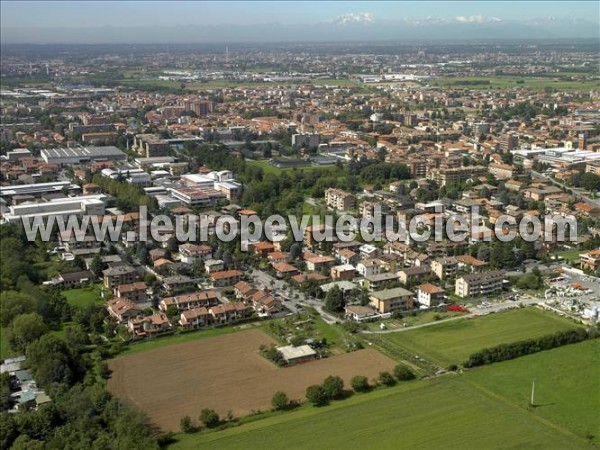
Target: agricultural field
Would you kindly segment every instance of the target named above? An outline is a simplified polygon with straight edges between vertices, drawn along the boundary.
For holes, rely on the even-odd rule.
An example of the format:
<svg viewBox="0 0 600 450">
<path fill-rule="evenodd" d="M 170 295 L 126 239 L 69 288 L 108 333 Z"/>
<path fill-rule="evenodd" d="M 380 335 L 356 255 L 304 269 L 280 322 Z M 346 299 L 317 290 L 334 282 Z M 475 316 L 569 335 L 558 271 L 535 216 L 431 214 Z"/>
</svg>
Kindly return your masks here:
<svg viewBox="0 0 600 450">
<path fill-rule="evenodd" d="M 530 77 L 508 76 L 495 76 L 493 77 L 458 77 L 438 78 L 427 81 L 427 84 L 444 87 L 450 87 L 470 89 L 497 89 L 526 88 L 534 90 L 543 90 L 547 88 L 552 88 L 557 91 L 581 91 L 596 90 L 600 88 L 600 80 L 596 79 L 578 80 L 561 80 L 548 77 Z"/>
<path fill-rule="evenodd" d="M 418 329 L 375 335 L 365 335 L 367 340 L 371 341 L 387 353 L 393 355 L 396 350 L 409 353 L 444 366 L 463 363 L 470 355 L 482 349 L 502 344 L 538 337 L 572 328 L 577 326 L 569 320 L 539 309 L 531 307 L 503 312 L 477 318 L 452 321 L 433 326 Z"/>
<path fill-rule="evenodd" d="M 529 404 L 532 381 L 535 379 L 534 413 L 559 427 L 567 429 L 586 439 L 591 440 L 596 446 L 600 446 L 600 424 L 597 419 L 600 409 L 600 339 L 595 339 L 542 352 L 480 368 L 464 375 L 467 381 L 474 383 L 490 393 L 524 409 Z"/>
<path fill-rule="evenodd" d="M 531 412 L 504 401 L 500 401 L 456 377 L 445 377 L 432 380 L 403 383 L 395 387 L 377 390 L 368 394 L 355 395 L 348 399 L 320 408 L 306 407 L 217 432 L 177 435 L 177 443 L 168 448 L 176 450 L 200 448 L 213 449 L 263 449 L 267 441 L 272 448 L 367 448 L 371 449 L 412 448 L 434 449 L 495 448 L 591 448 L 590 444 L 569 431 L 556 427 Z"/>
<path fill-rule="evenodd" d="M 272 395 L 279 390 L 286 392 L 291 399 L 302 400 L 309 385 L 320 383 L 329 375 L 338 375 L 348 383 L 354 375 L 363 375 L 374 379 L 382 370 L 391 370 L 395 364 L 392 360 L 371 349 L 354 352 L 284 368 L 278 367 L 259 354 L 260 345 L 274 343 L 273 339 L 259 330 L 249 330 L 208 339 L 196 340 L 123 356 L 109 362 L 109 367 L 113 372 L 108 384 L 109 391 L 146 412 L 154 423 L 166 430 L 178 430 L 180 419 L 186 415 L 197 417 L 202 408 L 212 408 L 224 416 L 230 411 L 237 416 L 270 409 Z"/>
</svg>

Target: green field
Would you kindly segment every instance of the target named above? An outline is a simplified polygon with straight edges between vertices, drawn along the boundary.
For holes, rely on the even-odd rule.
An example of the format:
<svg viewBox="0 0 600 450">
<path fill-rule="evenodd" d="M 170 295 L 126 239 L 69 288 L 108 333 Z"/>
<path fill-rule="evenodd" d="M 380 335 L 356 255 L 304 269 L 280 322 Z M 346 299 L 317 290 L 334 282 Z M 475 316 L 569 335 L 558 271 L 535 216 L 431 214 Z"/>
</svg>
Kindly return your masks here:
<svg viewBox="0 0 600 450">
<path fill-rule="evenodd" d="M 84 308 L 92 304 L 103 305 L 104 301 L 100 295 L 102 288 L 102 283 L 97 283 L 89 287 L 83 287 L 61 291 L 71 307 Z"/>
<path fill-rule="evenodd" d="M 583 91 L 596 90 L 600 89 L 600 80 L 597 79 L 593 80 L 575 81 L 554 79 L 549 77 L 536 77 L 502 76 L 494 76 L 492 77 L 455 77 L 437 78 L 426 82 L 429 84 L 444 87 L 451 87 L 471 89 L 508 89 L 518 87 L 523 87 L 535 90 L 543 90 L 547 87 L 551 87 L 557 91 Z M 489 84 L 463 84 L 466 82 L 481 82 L 489 80 Z M 517 83 L 517 81 L 522 81 L 522 83 Z"/>
<path fill-rule="evenodd" d="M 281 172 L 288 171 L 298 170 L 302 171 L 321 170 L 326 170 L 328 169 L 337 170 L 337 167 L 335 165 L 331 165 L 315 166 L 309 165 L 300 167 L 292 168 L 286 168 L 282 169 L 274 166 L 267 160 L 246 160 L 247 164 L 257 166 L 262 168 L 265 174 L 271 173 L 276 174 L 280 174 Z"/>
<path fill-rule="evenodd" d="M 571 430 L 584 438 L 594 436 L 593 441 L 595 445 L 600 445 L 600 421 L 597 414 L 600 410 L 600 340 L 596 339 L 543 352 L 481 368 L 466 374 L 465 379 L 478 385 L 490 392 L 524 409 L 528 406 L 532 381 L 536 379 L 534 414 L 548 420 L 557 425 Z"/>
<path fill-rule="evenodd" d="M 169 448 L 178 449 L 206 448 L 227 449 L 280 448 L 315 448 L 319 449 L 346 448 L 389 449 L 396 448 L 462 448 L 480 449 L 485 448 L 587 448 L 587 442 L 566 430 L 558 429 L 530 412 L 506 402 L 499 401 L 460 379 L 447 377 L 428 381 L 418 381 L 361 395 L 321 408 L 308 407 L 216 432 L 191 435 L 177 434 L 178 442 Z"/>
<path fill-rule="evenodd" d="M 472 354 L 482 349 L 505 343 L 510 343 L 526 339 L 538 337 L 574 327 L 572 321 L 532 307 L 507 311 L 473 319 L 458 320 L 413 330 L 400 332 L 365 336 L 366 339 L 372 341 L 384 350 L 389 349 L 392 355 L 395 348 L 443 365 L 456 364 L 461 364 Z"/>
<path fill-rule="evenodd" d="M 158 348 L 175 344 L 187 342 L 206 338 L 218 336 L 232 333 L 255 326 L 255 324 L 247 324 L 242 326 L 232 327 L 230 326 L 218 328 L 210 328 L 203 330 L 191 331 L 178 334 L 155 338 L 151 340 L 138 343 L 131 345 L 122 352 L 121 355 L 127 355 Z"/>
</svg>

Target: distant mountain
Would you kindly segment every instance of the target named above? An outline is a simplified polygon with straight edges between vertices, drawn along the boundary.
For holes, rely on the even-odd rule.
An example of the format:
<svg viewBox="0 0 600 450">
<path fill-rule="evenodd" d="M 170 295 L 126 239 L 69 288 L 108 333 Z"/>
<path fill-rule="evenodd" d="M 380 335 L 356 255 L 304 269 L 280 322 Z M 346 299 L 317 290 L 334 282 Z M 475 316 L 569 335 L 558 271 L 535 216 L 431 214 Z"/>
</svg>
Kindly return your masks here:
<svg viewBox="0 0 600 450">
<path fill-rule="evenodd" d="M 3 27 L 0 31 L 1 43 L 175 43 L 244 42 L 344 42 L 396 40 L 453 40 L 544 39 L 577 38 L 598 38 L 599 24 L 590 20 L 559 18 L 547 18 L 518 21 L 509 21 L 478 16 L 460 16 L 450 19 L 429 18 L 390 20 L 377 20 L 369 13 L 352 13 L 340 16 L 331 21 L 306 25 L 271 23 L 256 25 L 190 25 L 174 27 L 116 27 L 78 28 L 74 27 L 22 28 Z"/>
</svg>

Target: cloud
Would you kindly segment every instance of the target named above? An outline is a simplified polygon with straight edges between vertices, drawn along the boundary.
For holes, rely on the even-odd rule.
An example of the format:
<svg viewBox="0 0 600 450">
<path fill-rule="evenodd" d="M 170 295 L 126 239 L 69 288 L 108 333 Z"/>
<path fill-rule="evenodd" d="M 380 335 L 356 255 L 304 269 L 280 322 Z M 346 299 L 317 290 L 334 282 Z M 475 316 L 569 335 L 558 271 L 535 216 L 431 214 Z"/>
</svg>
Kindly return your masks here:
<svg viewBox="0 0 600 450">
<path fill-rule="evenodd" d="M 333 23 L 340 24 L 355 24 L 357 23 L 370 24 L 374 23 L 374 17 L 372 13 L 368 12 L 358 12 L 356 13 L 349 13 L 339 16 L 333 20 Z"/>
</svg>

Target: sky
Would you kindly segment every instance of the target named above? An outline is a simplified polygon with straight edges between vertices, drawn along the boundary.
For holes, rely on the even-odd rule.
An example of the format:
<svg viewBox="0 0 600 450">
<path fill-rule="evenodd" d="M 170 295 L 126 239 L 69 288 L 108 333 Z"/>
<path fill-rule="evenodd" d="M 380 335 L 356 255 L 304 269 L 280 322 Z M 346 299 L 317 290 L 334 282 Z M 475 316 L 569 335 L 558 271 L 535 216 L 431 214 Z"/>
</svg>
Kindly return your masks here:
<svg viewBox="0 0 600 450">
<path fill-rule="evenodd" d="M 280 27 L 291 27 L 284 35 L 291 39 L 303 37 L 299 31 L 295 34 L 290 31 L 304 27 L 319 27 L 355 24 L 389 27 L 402 24 L 435 26 L 437 22 L 470 25 L 518 23 L 553 19 L 566 27 L 581 22 L 595 24 L 598 31 L 599 2 L 565 1 L 497 2 L 487 1 L 385 2 L 311 1 L 300 2 L 286 1 L 221 1 L 217 2 L 105 1 L 18 1 L 2 0 L 0 4 L 1 37 L 3 42 L 54 42 L 74 40 L 109 41 L 116 39 L 145 40 L 151 35 L 136 36 L 135 30 L 141 28 L 211 27 L 224 26 L 247 30 L 254 26 L 270 24 Z M 240 33 L 227 34 L 226 30 L 217 30 L 214 40 L 236 38 Z M 119 29 L 114 37 L 91 31 L 108 27 Z M 162 32 L 155 39 L 180 40 L 176 35 Z M 89 30 L 78 38 L 74 30 Z M 199 31 L 198 40 L 210 38 Z M 592 28 L 581 32 L 586 33 L 595 32 Z M 194 36 L 186 35 L 185 39 L 193 40 Z M 371 32 L 369 36 L 377 37 L 377 33 Z M 391 34 L 382 33 L 382 38 Z M 313 30 L 320 37 L 319 30 Z"/>
</svg>

